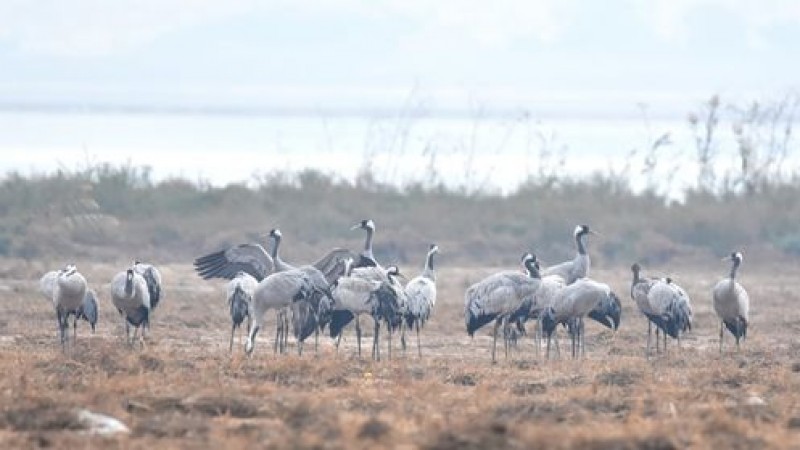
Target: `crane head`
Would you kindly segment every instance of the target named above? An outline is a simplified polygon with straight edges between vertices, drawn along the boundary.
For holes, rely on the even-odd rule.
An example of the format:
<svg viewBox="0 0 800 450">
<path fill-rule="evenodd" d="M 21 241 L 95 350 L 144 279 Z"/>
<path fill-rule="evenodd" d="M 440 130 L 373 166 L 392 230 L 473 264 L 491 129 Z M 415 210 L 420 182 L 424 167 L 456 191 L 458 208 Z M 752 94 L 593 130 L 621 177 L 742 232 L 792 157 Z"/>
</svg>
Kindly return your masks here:
<svg viewBox="0 0 800 450">
<path fill-rule="evenodd" d="M 68 263 L 61 271 L 61 273 L 65 276 L 70 276 L 76 272 L 77 268 L 75 264 L 73 263 Z"/>
<path fill-rule="evenodd" d="M 353 230 L 358 229 L 362 229 L 374 231 L 375 229 L 375 224 L 373 220 L 371 219 L 364 219 L 350 228 Z"/>
</svg>

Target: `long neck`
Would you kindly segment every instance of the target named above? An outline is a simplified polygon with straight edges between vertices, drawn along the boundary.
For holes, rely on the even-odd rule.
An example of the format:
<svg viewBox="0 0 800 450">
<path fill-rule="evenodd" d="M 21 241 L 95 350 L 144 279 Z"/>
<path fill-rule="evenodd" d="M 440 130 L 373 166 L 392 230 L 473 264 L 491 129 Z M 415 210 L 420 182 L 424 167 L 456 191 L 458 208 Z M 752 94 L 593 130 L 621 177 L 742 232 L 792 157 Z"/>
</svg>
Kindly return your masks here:
<svg viewBox="0 0 800 450">
<path fill-rule="evenodd" d="M 129 296 L 133 294 L 133 278 L 128 278 L 126 279 L 125 288 L 125 294 Z"/>
<path fill-rule="evenodd" d="M 423 276 L 435 281 L 435 274 L 433 258 L 434 258 L 434 252 L 429 252 L 426 257 L 426 261 L 423 273 Z"/>
<path fill-rule="evenodd" d="M 586 254 L 585 246 L 583 242 L 583 239 L 585 235 L 585 233 L 581 232 L 577 234 L 576 234 L 575 238 L 576 240 L 576 244 L 577 250 L 579 254 L 584 255 Z"/>
<path fill-rule="evenodd" d="M 364 249 L 364 254 L 369 257 L 374 259 L 372 247 L 373 234 L 374 232 L 371 228 L 367 228 L 366 231 L 366 237 Z"/>
<path fill-rule="evenodd" d="M 639 270 L 633 270 L 632 273 L 633 273 L 633 277 L 631 285 L 631 298 L 634 298 L 633 294 L 635 286 L 641 281 Z"/>
<path fill-rule="evenodd" d="M 738 269 L 741 260 L 735 259 L 734 258 L 733 262 L 729 277 L 733 280 L 734 278 L 735 280 L 736 273 Z"/>
<path fill-rule="evenodd" d="M 525 264 L 528 274 L 531 278 L 541 278 L 539 271 L 533 261 L 529 261 L 525 263 Z"/>
<path fill-rule="evenodd" d="M 274 259 L 278 258 L 279 246 L 280 248 L 281 237 L 277 235 L 273 235 L 272 237 L 273 241 L 272 252 L 271 250 L 271 255 Z"/>
</svg>

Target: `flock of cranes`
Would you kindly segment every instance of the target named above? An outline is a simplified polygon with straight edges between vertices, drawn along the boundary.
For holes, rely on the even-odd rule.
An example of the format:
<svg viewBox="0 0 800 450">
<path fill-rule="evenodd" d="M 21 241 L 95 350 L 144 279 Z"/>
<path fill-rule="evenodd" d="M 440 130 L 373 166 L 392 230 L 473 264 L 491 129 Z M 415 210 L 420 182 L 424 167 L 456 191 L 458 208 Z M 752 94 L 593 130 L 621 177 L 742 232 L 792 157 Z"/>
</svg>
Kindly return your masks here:
<svg viewBox="0 0 800 450">
<path fill-rule="evenodd" d="M 437 296 L 435 262 L 439 247 L 432 243 L 427 251 L 421 274 L 408 281 L 393 264 L 385 267 L 376 260 L 373 250 L 375 222 L 366 218 L 352 227 L 366 232 L 364 247 L 360 254 L 341 248 L 335 248 L 311 264 L 295 265 L 282 260 L 280 250 L 283 234 L 275 228 L 266 236 L 272 242 L 269 250 L 256 243 L 241 244 L 197 258 L 193 264 L 202 279 L 229 279 L 225 290 L 232 323 L 229 348 L 232 352 L 236 330 L 246 322 L 247 335 L 244 345 L 247 354 L 251 354 L 268 311 L 274 310 L 276 318 L 275 352 L 286 352 L 290 327 L 297 343 L 297 352 L 302 355 L 304 341 L 313 334 L 316 350 L 320 333 L 327 327 L 330 337 L 335 339 L 337 352 L 344 331 L 350 322 L 354 322 L 358 352 L 361 356 L 361 318 L 370 316 L 373 324 L 372 358 L 381 359 L 380 332 L 385 325 L 388 338 L 387 354 L 391 358 L 393 334 L 399 333 L 402 350 L 406 349 L 406 331 L 416 331 L 418 356 L 422 355 L 420 332 L 433 313 Z M 522 270 L 507 270 L 492 274 L 468 287 L 464 297 L 464 315 L 466 330 L 470 336 L 486 324 L 493 322 L 492 362 L 496 361 L 497 336 L 502 329 L 506 356 L 516 334 L 525 332 L 527 321 L 534 321 L 537 353 L 545 337 L 548 358 L 559 324 L 566 328 L 571 340 L 571 354 L 574 359 L 585 354 L 585 319 L 592 319 L 616 332 L 621 322 L 622 302 L 608 285 L 588 277 L 591 265 L 586 243 L 587 235 L 598 233 L 581 224 L 573 232 L 577 254 L 572 260 L 543 269 L 534 253 L 525 253 L 521 260 Z M 633 263 L 630 296 L 648 323 L 647 350 L 650 354 L 652 331 L 655 327 L 655 350 L 666 349 L 668 335 L 680 343 L 682 334 L 692 329 L 693 313 L 690 295 L 671 278 L 645 278 L 639 265 Z M 143 347 L 152 312 L 161 300 L 161 275 L 153 265 L 136 262 L 114 276 L 110 284 L 111 299 L 121 318 L 127 342 L 132 345 L 138 338 Z M 77 335 L 77 321 L 84 318 L 95 330 L 98 314 L 97 297 L 73 263 L 59 270 L 48 272 L 40 279 L 40 291 L 54 305 L 62 348 L 68 345 L 69 316 L 73 316 L 73 341 Z M 713 307 L 720 320 L 720 353 L 726 327 L 734 337 L 738 348 L 748 329 L 749 299 L 746 291 L 735 279 L 743 257 L 739 251 L 725 258 L 733 263 L 729 275 L 717 283 L 712 291 Z"/>
</svg>

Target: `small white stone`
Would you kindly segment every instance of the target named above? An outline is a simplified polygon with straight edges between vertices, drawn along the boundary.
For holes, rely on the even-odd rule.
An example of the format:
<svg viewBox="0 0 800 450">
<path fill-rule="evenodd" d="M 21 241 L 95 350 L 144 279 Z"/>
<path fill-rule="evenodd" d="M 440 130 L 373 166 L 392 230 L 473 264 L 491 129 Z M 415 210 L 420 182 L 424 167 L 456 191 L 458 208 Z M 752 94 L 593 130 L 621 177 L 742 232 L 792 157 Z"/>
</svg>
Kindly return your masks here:
<svg viewBox="0 0 800 450">
<path fill-rule="evenodd" d="M 78 419 L 81 424 L 86 427 L 86 432 L 91 434 L 106 435 L 110 435 L 120 433 L 129 433 L 130 430 L 127 426 L 117 419 L 103 414 L 95 413 L 85 409 L 78 410 Z"/>
<path fill-rule="evenodd" d="M 767 404 L 766 403 L 764 399 L 756 395 L 750 395 L 744 402 L 745 405 L 754 406 L 764 406 Z"/>
</svg>

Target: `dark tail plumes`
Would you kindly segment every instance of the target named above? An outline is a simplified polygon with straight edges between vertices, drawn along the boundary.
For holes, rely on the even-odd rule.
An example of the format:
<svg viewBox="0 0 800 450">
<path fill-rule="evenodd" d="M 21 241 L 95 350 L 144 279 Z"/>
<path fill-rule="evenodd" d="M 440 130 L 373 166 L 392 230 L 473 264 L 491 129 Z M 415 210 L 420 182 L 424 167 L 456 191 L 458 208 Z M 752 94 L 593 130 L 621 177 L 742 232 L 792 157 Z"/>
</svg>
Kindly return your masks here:
<svg viewBox="0 0 800 450">
<path fill-rule="evenodd" d="M 392 287 L 384 283 L 372 294 L 377 298 L 377 309 L 373 313 L 373 317 L 378 317 L 382 319 L 393 329 L 399 327 L 402 319 L 399 309 L 399 304 L 396 292 Z"/>
<path fill-rule="evenodd" d="M 727 329 L 731 332 L 734 337 L 738 339 L 742 338 L 746 338 L 748 323 L 743 317 L 739 316 L 732 320 L 725 320 L 724 323 Z"/>
<path fill-rule="evenodd" d="M 77 318 L 86 320 L 90 325 L 94 334 L 98 318 L 98 310 L 96 298 L 94 291 L 88 289 L 84 297 L 83 303 L 76 313 Z"/>
<path fill-rule="evenodd" d="M 622 312 L 621 303 L 618 297 L 612 291 L 609 296 L 599 303 L 593 310 L 589 312 L 588 316 L 594 320 L 609 328 L 616 330 L 618 329 L 621 321 L 621 314 Z"/>
<path fill-rule="evenodd" d="M 542 312 L 540 320 L 541 320 L 541 324 L 542 332 L 544 336 L 549 338 L 555 330 L 558 324 L 555 318 L 555 311 L 551 306 Z"/>
<path fill-rule="evenodd" d="M 342 310 L 333 310 L 330 316 L 330 320 L 328 324 L 330 337 L 335 338 L 339 336 L 344 328 L 354 319 L 354 315 L 350 311 Z"/>
<path fill-rule="evenodd" d="M 466 328 L 468 333 L 470 337 L 473 337 L 475 332 L 483 326 L 491 322 L 496 319 L 497 315 L 495 314 L 486 314 L 477 316 L 472 314 L 473 311 L 467 310 L 466 324 Z"/>
<path fill-rule="evenodd" d="M 232 296 L 230 303 L 230 312 L 233 325 L 238 328 L 249 315 L 249 300 L 248 296 L 242 288 L 237 285 Z"/>
<path fill-rule="evenodd" d="M 316 313 L 312 304 L 308 301 L 300 301 L 292 304 L 292 325 L 295 338 L 300 342 L 302 342 L 314 333 L 317 329 L 317 320 Z"/>
<path fill-rule="evenodd" d="M 150 309 L 143 305 L 136 310 L 131 314 L 126 315 L 126 320 L 133 326 L 137 327 L 141 325 L 149 326 L 149 310 Z"/>
</svg>

